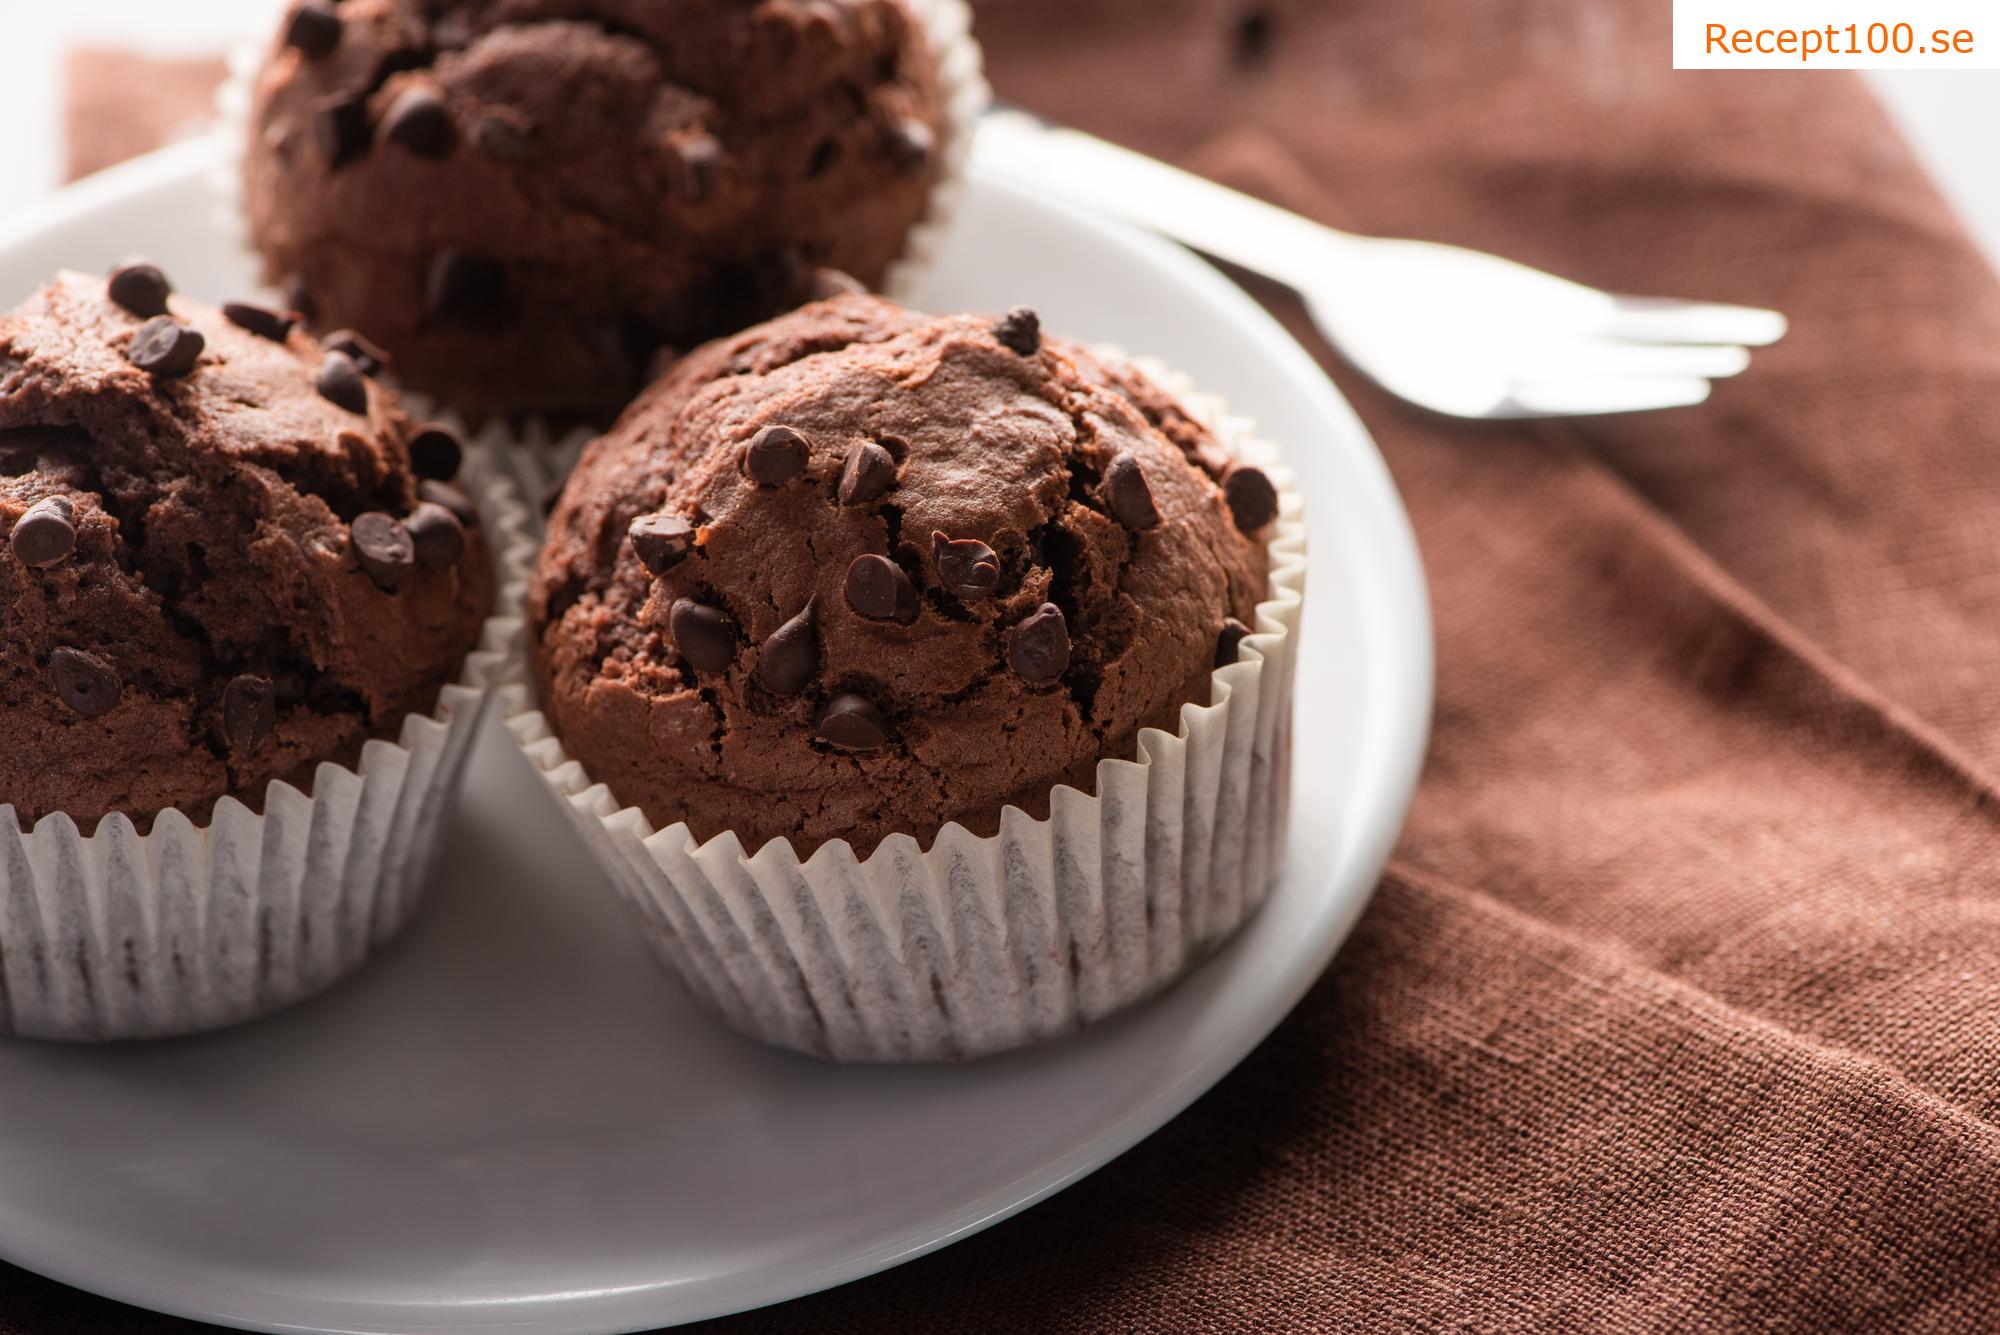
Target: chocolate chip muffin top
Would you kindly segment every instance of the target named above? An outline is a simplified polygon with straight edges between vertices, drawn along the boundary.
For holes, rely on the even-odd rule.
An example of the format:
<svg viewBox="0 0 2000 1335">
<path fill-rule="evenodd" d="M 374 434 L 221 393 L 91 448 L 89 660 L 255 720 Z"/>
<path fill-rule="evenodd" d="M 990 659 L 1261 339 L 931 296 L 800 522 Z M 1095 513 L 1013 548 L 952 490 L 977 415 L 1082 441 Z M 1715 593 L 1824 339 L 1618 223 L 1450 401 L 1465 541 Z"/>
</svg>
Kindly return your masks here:
<svg viewBox="0 0 2000 1335">
<path fill-rule="evenodd" d="M 1202 425 L 1139 372 L 1041 335 L 1033 312 L 935 318 L 859 295 L 816 303 L 689 355 L 652 386 L 585 456 L 558 502 L 530 596 L 542 700 L 567 749 L 658 826 L 684 819 L 700 839 L 733 829 L 749 850 L 785 836 L 802 856 L 838 837 L 864 855 L 893 831 L 928 842 L 949 820 L 988 835 L 1009 803 L 1041 816 L 1057 783 L 1092 790 L 1100 758 L 1133 756 L 1141 726 L 1175 729 L 1181 704 L 1206 701 L 1218 656 L 1230 659 L 1266 587 L 1265 535 L 1277 502 L 1264 474 L 1236 464 Z"/>
<path fill-rule="evenodd" d="M 457 442 L 440 428 L 417 429 L 347 353 L 324 351 L 279 311 L 237 303 L 218 311 L 174 294 L 157 267 L 133 262 L 106 279 L 66 273 L 0 320 L 0 731 L 0 796 L 27 823 L 61 810 L 88 832 L 109 811 L 144 819 L 173 805 L 202 820 L 217 797 L 234 792 L 255 806 L 274 777 L 306 784 L 319 760 L 351 761 L 366 738 L 394 734 L 408 711 L 428 708 L 473 645 L 492 600 L 492 579 L 474 509 L 455 486 L 412 470 L 412 450 L 434 476 L 457 470 Z"/>
<path fill-rule="evenodd" d="M 246 217 L 272 277 L 320 328 L 361 327 L 391 350 L 404 380 L 469 408 L 611 418 L 631 399 L 654 352 L 736 329 L 806 298 L 814 268 L 825 265 L 873 285 L 898 254 L 940 174 L 944 115 L 934 55 L 904 0 L 302 0 L 291 9 L 256 86 L 244 172 Z"/>
</svg>

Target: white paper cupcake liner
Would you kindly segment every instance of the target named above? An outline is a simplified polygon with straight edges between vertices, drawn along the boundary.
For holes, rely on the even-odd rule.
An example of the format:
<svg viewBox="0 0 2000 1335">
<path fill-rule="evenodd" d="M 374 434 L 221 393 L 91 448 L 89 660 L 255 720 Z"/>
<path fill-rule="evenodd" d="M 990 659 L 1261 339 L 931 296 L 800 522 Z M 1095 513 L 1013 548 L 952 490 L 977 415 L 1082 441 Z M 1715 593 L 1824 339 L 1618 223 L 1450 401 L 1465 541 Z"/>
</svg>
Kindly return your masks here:
<svg viewBox="0 0 2000 1335">
<path fill-rule="evenodd" d="M 266 786 L 262 815 L 232 796 L 219 799 L 206 826 L 170 808 L 142 836 L 128 815 L 108 815 L 87 838 L 67 814 L 53 812 L 22 833 L 12 805 L 0 806 L 0 1034 L 71 1042 L 180 1036 L 260 1018 L 309 997 L 356 970 L 411 919 L 438 855 L 448 811 L 491 691 L 521 678 L 522 600 L 535 553 L 528 513 L 506 474 L 488 465 L 485 445 L 469 450 L 459 481 L 477 499 L 496 572 L 496 607 L 455 681 L 443 688 L 431 713 L 406 717 L 396 741 L 366 741 L 356 768 L 322 762 L 307 792 L 280 780 Z"/>
<path fill-rule="evenodd" d="M 633 910 L 647 938 L 702 1005 L 742 1032 L 777 1046 L 840 1061 L 917 1061 L 979 1057 L 1069 1033 L 1161 990 L 1214 950 L 1262 903 L 1282 861 L 1288 813 L 1293 679 L 1306 567 L 1301 507 L 1275 449 L 1180 377 L 1143 360 L 1138 364 L 1212 427 L 1231 453 L 1266 470 L 1280 489 L 1281 511 L 1269 544 L 1269 590 L 1237 662 L 1215 671 L 1210 704 L 1183 707 L 1178 734 L 1141 729 L 1135 758 L 1100 761 L 1095 796 L 1057 786 L 1045 820 L 1010 806 L 991 838 L 948 824 L 926 852 L 912 835 L 892 835 L 864 860 L 844 841 L 828 842 L 802 863 L 786 841 L 772 841 L 750 858 L 733 832 L 698 844 L 684 823 L 656 831 L 638 809 L 623 805 L 562 748 L 524 683 L 503 690 L 506 723 Z"/>
</svg>

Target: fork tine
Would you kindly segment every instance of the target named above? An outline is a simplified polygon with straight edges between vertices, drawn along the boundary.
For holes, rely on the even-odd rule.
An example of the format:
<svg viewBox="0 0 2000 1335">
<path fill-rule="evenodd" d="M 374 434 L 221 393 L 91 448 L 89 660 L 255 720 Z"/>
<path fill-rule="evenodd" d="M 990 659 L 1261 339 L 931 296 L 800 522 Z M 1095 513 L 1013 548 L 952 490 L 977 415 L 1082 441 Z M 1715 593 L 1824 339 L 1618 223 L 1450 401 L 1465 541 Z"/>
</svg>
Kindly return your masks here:
<svg viewBox="0 0 2000 1335">
<path fill-rule="evenodd" d="M 1695 377 L 1658 376 L 1626 379 L 1524 380 L 1510 384 L 1506 400 L 1485 415 L 1492 417 L 1529 417 L 1587 415 L 1643 411 L 1698 404 L 1710 397 L 1709 381 Z"/>
<path fill-rule="evenodd" d="M 1753 347 L 1768 346 L 1785 336 L 1788 326 L 1785 316 L 1775 311 L 1725 304 L 1684 301 L 1675 299 L 1613 296 L 1610 312 L 1598 331 L 1611 337 L 1639 342 L 1708 344 L 1735 344 Z"/>
</svg>

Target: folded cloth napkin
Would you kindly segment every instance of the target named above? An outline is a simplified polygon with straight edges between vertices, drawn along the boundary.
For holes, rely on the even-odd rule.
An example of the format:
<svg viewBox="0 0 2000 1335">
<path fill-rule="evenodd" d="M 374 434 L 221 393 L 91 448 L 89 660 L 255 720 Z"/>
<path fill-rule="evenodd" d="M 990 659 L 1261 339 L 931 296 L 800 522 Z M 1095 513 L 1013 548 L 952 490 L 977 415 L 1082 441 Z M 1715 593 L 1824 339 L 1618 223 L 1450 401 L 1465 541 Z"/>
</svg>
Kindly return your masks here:
<svg viewBox="0 0 2000 1335">
<path fill-rule="evenodd" d="M 1470 427 L 1404 408 L 1340 368 L 1279 289 L 1251 284 L 1327 364 L 1377 435 L 1415 519 L 1428 564 L 1440 643 L 1436 740 L 1406 835 L 1377 899 L 1329 974 L 1272 1039 L 1207 1098 L 1121 1161 L 1034 1211 L 931 1258 L 818 1297 L 718 1324 L 742 1331 L 1228 1331 L 1258 1329 L 1969 1330 L 2000 1326 L 2000 483 L 2000 286 L 1858 82 L 1845 74 L 1674 73 L 1660 0 L 1345 0 L 1000 0 L 977 11 L 1000 94 L 1345 227 L 1477 245 L 1607 287 L 1767 304 L 1792 317 L 1793 334 L 1701 409 L 1580 423 Z M 121 1311 L 21 1277 L 0 1307 L 5 1335 L 103 1329 Z M 119 1330 L 182 1329 L 134 1314 Z"/>
</svg>

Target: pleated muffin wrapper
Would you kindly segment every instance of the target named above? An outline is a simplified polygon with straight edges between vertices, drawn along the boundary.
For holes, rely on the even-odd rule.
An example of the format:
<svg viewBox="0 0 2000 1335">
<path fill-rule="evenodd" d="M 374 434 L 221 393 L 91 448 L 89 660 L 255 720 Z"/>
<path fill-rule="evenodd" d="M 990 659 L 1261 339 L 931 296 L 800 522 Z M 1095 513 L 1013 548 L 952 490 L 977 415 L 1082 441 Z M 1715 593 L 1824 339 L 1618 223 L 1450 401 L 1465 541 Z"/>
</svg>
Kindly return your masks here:
<svg viewBox="0 0 2000 1335">
<path fill-rule="evenodd" d="M 524 586 L 536 552 L 530 515 L 507 474 L 489 464 L 490 444 L 469 449 L 458 481 L 477 501 L 496 574 L 495 607 L 455 681 L 443 687 L 431 712 L 405 717 L 396 740 L 369 739 L 353 768 L 329 762 L 317 766 L 308 792 L 281 780 L 266 786 L 261 815 L 234 797 L 220 798 L 204 826 L 176 808 L 162 811 L 144 835 L 125 814 L 106 815 L 88 837 L 66 813 L 51 813 L 23 833 L 12 805 L 0 806 L 0 1034 L 48 1040 L 99 1041 L 183 1036 L 261 1018 L 314 995 L 356 970 L 410 921 L 437 860 L 448 815 L 479 722 L 495 689 L 520 678 Z"/>
<path fill-rule="evenodd" d="M 845 841 L 830 841 L 801 862 L 788 841 L 776 839 L 750 855 L 732 831 L 699 843 L 684 823 L 656 831 L 639 809 L 624 805 L 565 750 L 523 683 L 501 693 L 508 727 L 633 911 L 644 935 L 700 1003 L 746 1035 L 805 1054 L 842 1061 L 905 1062 L 976 1058 L 1068 1034 L 1162 990 L 1225 942 L 1262 903 L 1282 864 L 1289 802 L 1293 681 L 1306 569 L 1302 508 L 1275 448 L 1181 377 L 1145 360 L 1137 364 L 1209 425 L 1232 454 L 1269 472 L 1282 503 L 1268 546 L 1269 590 L 1236 662 L 1214 672 L 1210 704 L 1183 706 L 1178 733 L 1141 729 L 1135 758 L 1100 761 L 1094 796 L 1064 785 L 1053 789 L 1046 820 L 1009 806 L 991 838 L 949 823 L 926 850 L 909 833 L 890 836 L 864 859 Z"/>
</svg>

